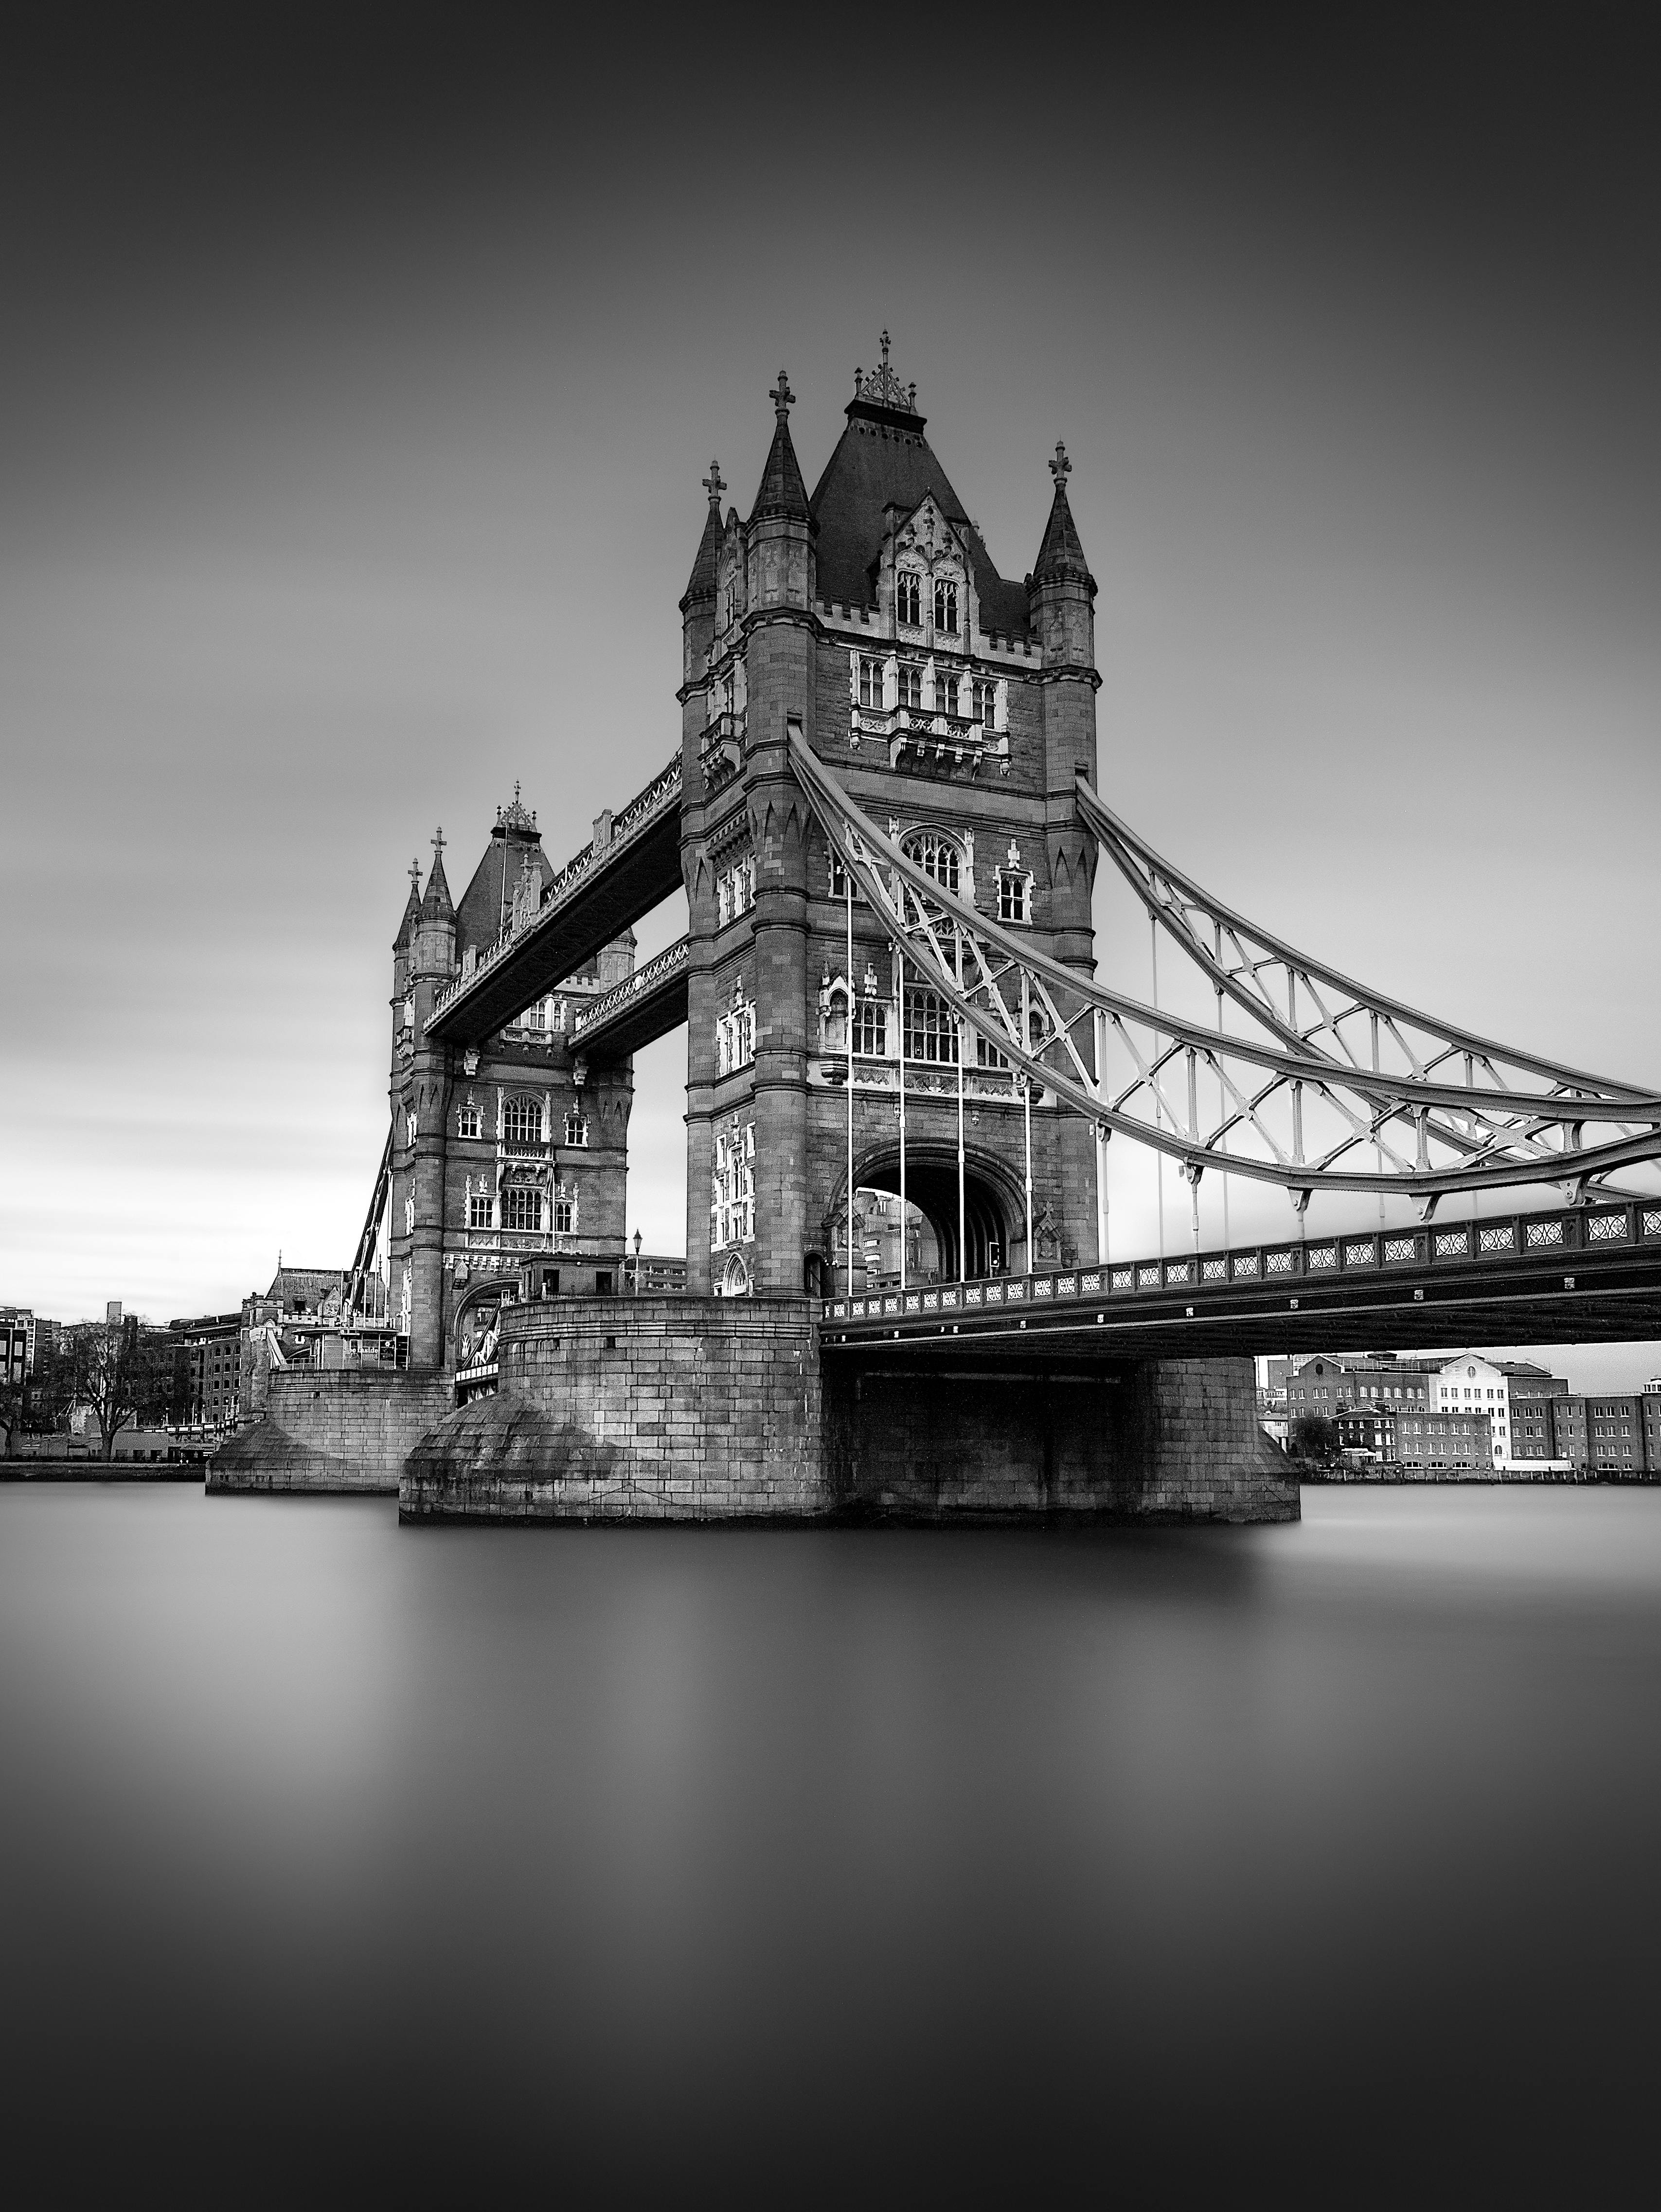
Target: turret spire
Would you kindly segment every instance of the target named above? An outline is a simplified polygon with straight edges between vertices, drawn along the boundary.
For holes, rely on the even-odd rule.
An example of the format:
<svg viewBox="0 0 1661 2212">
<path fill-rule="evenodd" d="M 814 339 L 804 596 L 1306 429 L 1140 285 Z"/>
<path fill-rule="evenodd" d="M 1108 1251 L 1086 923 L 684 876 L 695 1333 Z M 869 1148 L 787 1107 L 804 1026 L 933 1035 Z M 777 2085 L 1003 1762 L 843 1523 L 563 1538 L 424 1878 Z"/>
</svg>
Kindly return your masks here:
<svg viewBox="0 0 1661 2212">
<path fill-rule="evenodd" d="M 709 500 L 709 507 L 687 588 L 679 605 L 684 617 L 691 608 L 713 603 L 717 594 L 719 552 L 723 532 L 720 512 L 720 495 L 728 488 L 720 475 L 718 461 L 712 460 L 709 475 L 701 481 Z"/>
<path fill-rule="evenodd" d="M 1031 581 L 1035 585 L 1067 580 L 1084 583 L 1094 593 L 1094 585 L 1070 511 L 1066 481 L 1073 465 L 1066 454 L 1064 444 L 1058 441 L 1055 457 L 1048 464 L 1054 486 L 1052 508 Z"/>
<path fill-rule="evenodd" d="M 777 427 L 749 521 L 774 516 L 800 521 L 816 530 L 804 483 L 790 436 L 788 412 L 797 396 L 790 389 L 786 371 L 780 369 L 777 386 L 768 393 L 774 404 Z"/>
<path fill-rule="evenodd" d="M 421 911 L 423 921 L 454 921 L 454 909 L 444 868 L 442 854 L 446 842 L 440 827 L 432 839 L 434 858 Z"/>
<path fill-rule="evenodd" d="M 392 949 L 396 954 L 407 950 L 421 916 L 420 862 L 412 860 L 409 871 L 410 884 L 398 933 L 395 939 Z"/>
</svg>

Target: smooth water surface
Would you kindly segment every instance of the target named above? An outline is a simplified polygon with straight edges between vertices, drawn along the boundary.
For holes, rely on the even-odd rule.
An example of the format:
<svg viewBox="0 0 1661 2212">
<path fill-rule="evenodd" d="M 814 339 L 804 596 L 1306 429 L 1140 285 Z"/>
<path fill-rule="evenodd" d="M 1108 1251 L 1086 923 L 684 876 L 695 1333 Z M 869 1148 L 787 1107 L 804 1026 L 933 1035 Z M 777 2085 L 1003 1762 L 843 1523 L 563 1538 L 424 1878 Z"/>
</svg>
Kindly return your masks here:
<svg viewBox="0 0 1661 2212">
<path fill-rule="evenodd" d="M 191 2198 L 364 2201 L 377 2183 L 409 2200 L 494 2202 L 512 2187 L 603 2202 L 696 2190 L 740 2202 L 1220 2201 L 1253 2184 L 1311 2203 L 1562 2200 L 1627 2202 L 1638 2154 L 1653 2174 L 1661 1865 L 1661 1492 L 1306 1490 L 1300 1526 L 1232 1531 L 400 1530 L 390 1501 L 211 1498 L 179 1487 L 0 1486 L 0 1851 L 4 1910 L 0 2081 L 9 2142 L 50 2161 L 40 2201 L 68 2202 L 140 2173 Z"/>
</svg>

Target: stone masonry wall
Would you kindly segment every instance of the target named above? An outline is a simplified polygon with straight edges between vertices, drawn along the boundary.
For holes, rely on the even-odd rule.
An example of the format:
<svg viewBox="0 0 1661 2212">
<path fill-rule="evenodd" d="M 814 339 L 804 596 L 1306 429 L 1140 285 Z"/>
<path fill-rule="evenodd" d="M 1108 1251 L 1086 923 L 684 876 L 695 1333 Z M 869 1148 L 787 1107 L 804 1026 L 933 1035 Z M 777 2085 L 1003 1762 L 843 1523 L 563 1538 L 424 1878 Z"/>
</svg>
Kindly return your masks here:
<svg viewBox="0 0 1661 2212">
<path fill-rule="evenodd" d="M 1089 1516 L 1125 1520 L 1284 1520 L 1298 1516 L 1298 1490 L 1285 1460 L 1258 1428 L 1252 1362 L 1230 1360 L 1129 1364 L 1088 1376 L 1065 1372 L 931 1372 L 924 1367 L 860 1370 L 839 1358 L 826 1365 L 827 1474 L 840 1510 L 858 1515 L 922 1520 Z"/>
<path fill-rule="evenodd" d="M 448 1376 L 412 1375 L 405 1371 L 287 1370 L 270 1373 L 264 1393 L 266 1418 L 228 1439 L 210 1461 L 206 1486 L 209 1492 L 293 1491 L 396 1493 L 403 1462 L 415 1444 L 454 1405 L 454 1387 Z"/>
<path fill-rule="evenodd" d="M 452 1413 L 411 1455 L 400 1490 L 401 1519 L 706 1519 L 819 1516 L 830 1508 L 821 1466 L 819 1364 L 809 1301 L 784 1295 L 722 1299 L 680 1296 L 534 1301 L 504 1310 L 499 1393 Z"/>
</svg>

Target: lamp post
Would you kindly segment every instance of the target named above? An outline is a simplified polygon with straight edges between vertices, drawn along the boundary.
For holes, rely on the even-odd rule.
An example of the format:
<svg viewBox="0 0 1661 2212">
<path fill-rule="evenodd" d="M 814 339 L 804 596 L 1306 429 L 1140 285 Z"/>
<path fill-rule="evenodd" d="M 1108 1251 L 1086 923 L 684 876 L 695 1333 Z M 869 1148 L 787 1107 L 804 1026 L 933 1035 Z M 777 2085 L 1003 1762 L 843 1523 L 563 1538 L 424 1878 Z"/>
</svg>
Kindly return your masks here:
<svg viewBox="0 0 1661 2212">
<path fill-rule="evenodd" d="M 640 1255 L 643 1240 L 642 1234 L 637 1228 L 633 1238 L 634 1251 L 633 1291 L 637 1297 L 640 1292 Z"/>
</svg>

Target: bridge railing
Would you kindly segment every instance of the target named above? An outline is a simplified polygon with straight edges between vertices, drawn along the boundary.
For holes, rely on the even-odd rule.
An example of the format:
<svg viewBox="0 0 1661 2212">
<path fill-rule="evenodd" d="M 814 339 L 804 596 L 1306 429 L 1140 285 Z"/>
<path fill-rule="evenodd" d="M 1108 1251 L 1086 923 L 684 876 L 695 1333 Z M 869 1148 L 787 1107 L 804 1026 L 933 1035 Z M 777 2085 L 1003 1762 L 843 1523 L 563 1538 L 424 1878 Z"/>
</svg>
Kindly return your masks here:
<svg viewBox="0 0 1661 2212">
<path fill-rule="evenodd" d="M 670 805 L 679 804 L 683 767 L 678 752 L 663 770 L 612 819 L 610 838 L 601 847 L 593 839 L 554 876 L 536 911 L 518 929 L 509 927 L 478 958 L 475 965 L 458 975 L 435 998 L 434 1018 L 444 1013 L 514 950 L 549 923 L 585 878 L 622 852 Z"/>
<path fill-rule="evenodd" d="M 574 1020 L 571 1030 L 573 1046 L 590 1036 L 613 1017 L 686 970 L 688 956 L 688 939 L 682 938 L 591 1002 Z"/>
<path fill-rule="evenodd" d="M 922 1284 L 822 1300 L 821 1322 L 863 1333 L 891 1331 L 894 1324 L 1008 1309 L 1132 1300 L 1181 1292 L 1197 1300 L 1253 1284 L 1284 1285 L 1387 1277 L 1391 1272 L 1452 1267 L 1502 1268 L 1510 1261 L 1661 1244 L 1661 1204 L 1640 1202 L 1533 1212 L 1453 1224 L 1350 1233 L 1294 1243 L 1274 1243 L 1162 1259 L 1144 1259 L 941 1284 Z"/>
</svg>

